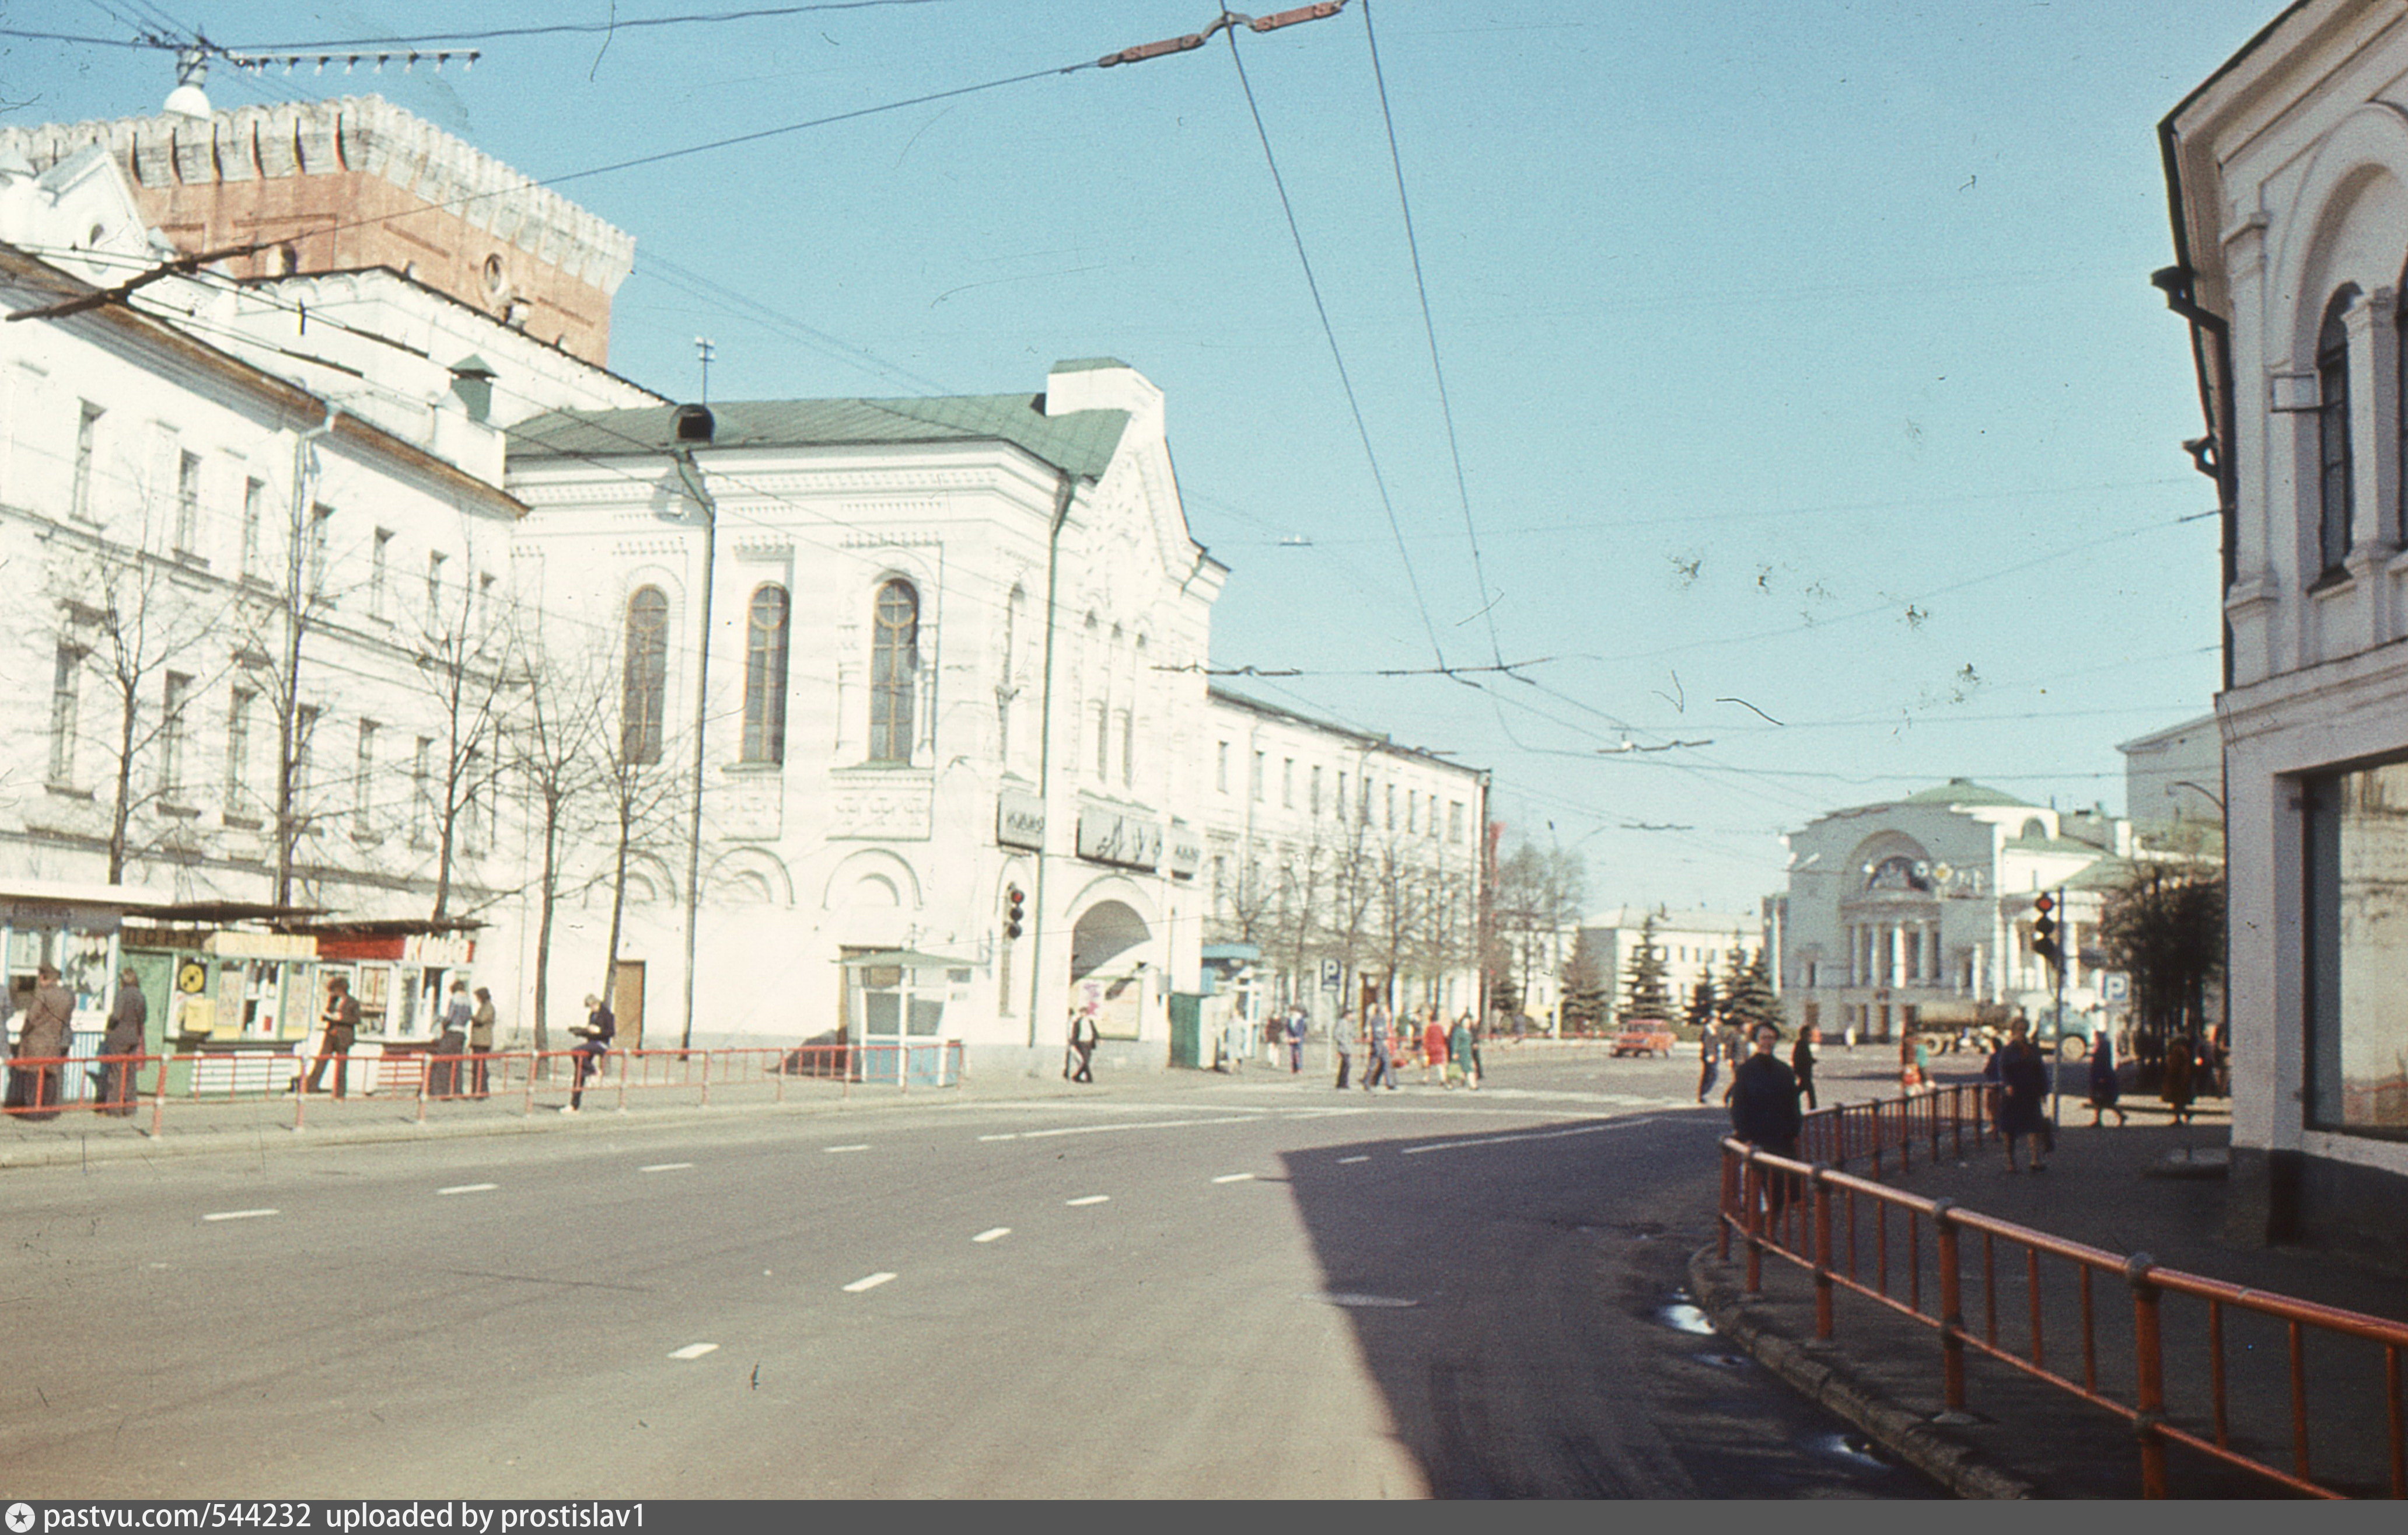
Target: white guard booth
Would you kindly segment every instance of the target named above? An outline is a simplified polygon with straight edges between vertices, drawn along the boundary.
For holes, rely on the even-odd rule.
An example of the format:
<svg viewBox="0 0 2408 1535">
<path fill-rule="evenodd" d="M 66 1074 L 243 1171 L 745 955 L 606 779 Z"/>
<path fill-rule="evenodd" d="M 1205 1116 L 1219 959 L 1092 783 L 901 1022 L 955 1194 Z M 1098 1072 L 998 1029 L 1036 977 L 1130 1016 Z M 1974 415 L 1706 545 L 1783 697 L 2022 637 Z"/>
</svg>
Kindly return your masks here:
<svg viewBox="0 0 2408 1535">
<path fill-rule="evenodd" d="M 894 1083 L 905 1087 L 951 1085 L 957 1080 L 960 1055 L 958 1026 L 969 998 L 976 966 L 963 959 L 896 949 L 846 956 L 847 1018 L 854 1081 Z"/>
</svg>

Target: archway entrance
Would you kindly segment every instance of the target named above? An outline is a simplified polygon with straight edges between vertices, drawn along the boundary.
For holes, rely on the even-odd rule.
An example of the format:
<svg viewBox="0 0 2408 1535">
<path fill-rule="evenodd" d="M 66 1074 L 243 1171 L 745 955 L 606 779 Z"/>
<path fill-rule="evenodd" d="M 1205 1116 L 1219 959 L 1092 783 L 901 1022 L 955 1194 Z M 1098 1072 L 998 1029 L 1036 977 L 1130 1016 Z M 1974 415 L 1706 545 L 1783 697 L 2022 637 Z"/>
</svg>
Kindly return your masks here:
<svg viewBox="0 0 2408 1535">
<path fill-rule="evenodd" d="M 1070 1003 L 1074 1009 L 1092 1012 L 1100 1037 L 1134 1040 L 1140 1036 L 1146 993 L 1143 975 L 1143 947 L 1151 938 L 1150 927 L 1135 910 L 1120 900 L 1104 900 L 1088 909 L 1074 925 L 1070 956 Z"/>
</svg>

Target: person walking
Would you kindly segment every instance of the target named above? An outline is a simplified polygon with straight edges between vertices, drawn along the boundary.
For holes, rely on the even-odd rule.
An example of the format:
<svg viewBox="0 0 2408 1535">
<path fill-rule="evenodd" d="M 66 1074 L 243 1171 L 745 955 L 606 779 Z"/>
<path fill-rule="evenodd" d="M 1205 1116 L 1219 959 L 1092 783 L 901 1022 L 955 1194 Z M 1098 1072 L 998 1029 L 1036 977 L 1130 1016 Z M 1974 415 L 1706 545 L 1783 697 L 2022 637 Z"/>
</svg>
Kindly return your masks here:
<svg viewBox="0 0 2408 1535">
<path fill-rule="evenodd" d="M 1771 1023 L 1760 1023 L 1754 1029 L 1752 1054 L 1734 1067 L 1727 1102 L 1734 1136 L 1770 1155 L 1795 1160 L 1802 1124 L 1799 1083 L 1793 1070 L 1774 1054 L 1781 1031 Z M 1787 1175 L 1768 1172 L 1763 1183 L 1769 1216 L 1777 1216 L 1786 1206 L 1790 1180 Z"/>
<path fill-rule="evenodd" d="M 1467 1012 L 1466 1017 L 1469 1033 L 1469 1088 L 1476 1090 L 1484 1072 L 1484 1063 L 1481 1047 L 1485 1029 L 1483 1021 L 1477 1014 Z"/>
<path fill-rule="evenodd" d="M 1291 1074 L 1300 1074 L 1309 1026 L 1304 1011 L 1299 1004 L 1291 1004 L 1285 1022 L 1285 1030 Z"/>
<path fill-rule="evenodd" d="M 1093 1011 L 1082 1009 L 1073 1013 L 1070 1026 L 1070 1044 L 1076 1059 L 1075 1070 L 1069 1076 L 1074 1083 L 1093 1083 L 1092 1058 L 1099 1035 Z"/>
<path fill-rule="evenodd" d="M 1457 1016 L 1446 1038 L 1448 1085 L 1461 1080 L 1469 1086 L 1477 1086 L 1471 1072 L 1471 1033 L 1468 1013 Z"/>
<path fill-rule="evenodd" d="M 2094 1128 L 2102 1126 L 2104 1113 L 2111 1111 L 2117 1114 L 2119 1126 L 2128 1122 L 2128 1113 L 2120 1107 L 2120 1083 L 2117 1075 L 2113 1040 L 2103 1028 L 2097 1034 L 2087 1069 L 2089 1104 L 2094 1113 Z"/>
<path fill-rule="evenodd" d="M 306 1094 L 318 1092 L 324 1069 L 330 1060 L 336 1063 L 332 1096 L 339 1101 L 347 1096 L 348 1055 L 354 1042 L 361 1014 L 358 1003 L 351 994 L 348 977 L 335 974 L 327 982 L 327 1001 L 321 1016 L 322 1029 L 319 1050 L 301 1091 Z"/>
<path fill-rule="evenodd" d="M 74 1000 L 60 983 L 60 971 L 46 963 L 37 968 L 37 983 L 25 1009 L 9 1071 L 5 1105 L 23 1121 L 55 1120 L 60 1111 L 63 1061 L 71 1039 Z"/>
<path fill-rule="evenodd" d="M 477 1004 L 471 1015 L 468 1033 L 468 1045 L 472 1057 L 471 1095 L 481 1100 L 489 1096 L 489 1073 L 490 1058 L 494 1049 L 497 1014 L 489 988 L 480 985 L 473 991 Z"/>
<path fill-rule="evenodd" d="M 1819 1039 L 1819 1030 L 1813 1024 L 1801 1026 L 1791 1054 L 1790 1066 L 1805 1106 L 1809 1111 L 1818 1108 L 1813 1078 L 1813 1070 L 1816 1058 L 1813 1046 Z"/>
<path fill-rule="evenodd" d="M 1444 1085 L 1449 1058 L 1447 1030 L 1439 1018 L 1437 1007 L 1433 1006 L 1426 1010 L 1421 1035 L 1422 1063 L 1422 1082 L 1426 1084 L 1431 1079 L 1430 1073 L 1434 1068 L 1439 1070 L 1440 1084 Z"/>
<path fill-rule="evenodd" d="M 1706 1103 L 1718 1079 L 1725 1048 L 1720 1031 L 1709 1022 L 1701 1029 L 1699 1040 L 1700 1076 L 1697 1092 L 1697 1102 L 1701 1105 Z"/>
<path fill-rule="evenodd" d="M 1364 1088 L 1369 1093 L 1384 1083 L 1389 1090 L 1396 1090 L 1396 1070 L 1389 1020 L 1385 1008 L 1375 1001 L 1366 1012 L 1366 1032 L 1369 1059 L 1364 1081 Z"/>
<path fill-rule="evenodd" d="M 2188 1035 L 2171 1035 L 2167 1041 L 2160 1097 L 2172 1111 L 2173 1123 L 2178 1126 L 2188 1123 L 2195 1096 L 2196 1046 Z"/>
<path fill-rule="evenodd" d="M 579 1037 L 580 1041 L 570 1053 L 576 1057 L 576 1069 L 569 1105 L 562 1112 L 574 1113 L 580 1112 L 582 1093 L 589 1078 L 596 1076 L 615 1037 L 615 1014 L 598 996 L 589 995 L 583 1000 L 590 1011 L 586 1025 L 570 1028 L 571 1034 Z"/>
<path fill-rule="evenodd" d="M 2047 1155 L 2055 1148 L 2045 1112 L 2049 1076 L 2039 1054 L 2029 1040 L 2029 1023 L 2018 1014 L 2011 1023 L 2006 1042 L 1989 1058 L 1985 1074 L 1991 1086 L 1994 1123 L 2003 1140 L 2008 1173 L 2018 1173 L 2017 1143 L 2028 1135 L 2033 1142 L 2030 1156 L 2033 1171 L 2045 1170 Z"/>
<path fill-rule="evenodd" d="M 120 989 L 112 1004 L 107 1031 L 100 1045 L 101 1068 L 94 1074 L 97 1092 L 96 1112 L 123 1117 L 135 1112 L 136 1076 L 139 1069 L 138 1058 L 144 1051 L 148 1007 L 136 971 L 129 967 L 122 971 Z"/>
<path fill-rule="evenodd" d="M 1333 1028 L 1331 1038 L 1337 1067 L 1336 1088 L 1342 1091 L 1348 1087 L 1352 1066 L 1352 1036 L 1359 1025 L 1352 1011 L 1341 1011 Z"/>
</svg>

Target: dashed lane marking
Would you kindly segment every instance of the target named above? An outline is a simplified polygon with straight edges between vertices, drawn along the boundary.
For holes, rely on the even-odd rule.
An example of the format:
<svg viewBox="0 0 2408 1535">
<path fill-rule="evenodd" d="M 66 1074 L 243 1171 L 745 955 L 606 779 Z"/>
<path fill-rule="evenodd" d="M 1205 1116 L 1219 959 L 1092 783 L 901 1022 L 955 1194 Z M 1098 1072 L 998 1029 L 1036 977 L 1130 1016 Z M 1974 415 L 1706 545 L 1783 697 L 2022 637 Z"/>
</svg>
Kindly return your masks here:
<svg viewBox="0 0 2408 1535">
<path fill-rule="evenodd" d="M 720 1345 L 710 1342 L 698 1342 L 690 1344 L 671 1352 L 667 1356 L 673 1359 L 687 1361 L 697 1359 L 718 1349 Z"/>
<path fill-rule="evenodd" d="M 1093 1195 L 1068 1199 L 1066 1205 L 1072 1207 L 1091 1206 L 1108 1202 L 1111 1197 L 1107 1195 Z"/>
<path fill-rule="evenodd" d="M 878 1271 L 840 1287 L 844 1293 L 858 1294 L 873 1289 L 888 1283 L 898 1277 L 896 1273 L 889 1271 Z"/>
<path fill-rule="evenodd" d="M 259 1208 L 206 1213 L 201 1218 L 206 1222 L 218 1222 L 274 1216 L 280 1213 L 280 1210 L 269 1208 Z"/>
<path fill-rule="evenodd" d="M 1043 1139 L 1063 1136 L 1260 1122 L 1270 1116 L 1261 1113 L 1249 1113 L 1231 1116 L 1070 1126 L 1029 1131 L 982 1135 L 978 1138 L 982 1142 Z"/>
<path fill-rule="evenodd" d="M 1339 1165 L 1344 1165 L 1361 1163 L 1370 1160 L 1369 1155 L 1354 1155 L 1339 1158 Z"/>
<path fill-rule="evenodd" d="M 474 1184 L 448 1186 L 439 1188 L 436 1191 L 438 1196 L 452 1196 L 497 1190 L 499 1185 L 492 1183 Z"/>
<path fill-rule="evenodd" d="M 695 1165 L 690 1162 L 672 1162 L 642 1166 L 638 1169 L 638 1172 L 648 1174 L 674 1170 L 692 1169 Z"/>
<path fill-rule="evenodd" d="M 990 1243 L 1010 1234 L 1011 1228 L 1008 1227 L 996 1227 L 983 1231 L 976 1235 L 971 1239 L 974 1243 Z"/>
<path fill-rule="evenodd" d="M 1225 1184 L 1254 1180 L 1255 1174 L 1249 1172 L 1237 1173 L 1215 1176 L 1211 1181 L 1214 1184 Z"/>
<path fill-rule="evenodd" d="M 1653 1123 L 1649 1118 L 1631 1118 L 1557 1130 L 1529 1132 L 1440 1142 L 1404 1148 L 1402 1155 L 1418 1155 L 1440 1151 L 1578 1136 L 1638 1126 Z"/>
<path fill-rule="evenodd" d="M 823 1148 L 825 1154 L 840 1154 L 865 1152 L 872 1148 L 867 1143 L 834 1145 Z"/>
</svg>

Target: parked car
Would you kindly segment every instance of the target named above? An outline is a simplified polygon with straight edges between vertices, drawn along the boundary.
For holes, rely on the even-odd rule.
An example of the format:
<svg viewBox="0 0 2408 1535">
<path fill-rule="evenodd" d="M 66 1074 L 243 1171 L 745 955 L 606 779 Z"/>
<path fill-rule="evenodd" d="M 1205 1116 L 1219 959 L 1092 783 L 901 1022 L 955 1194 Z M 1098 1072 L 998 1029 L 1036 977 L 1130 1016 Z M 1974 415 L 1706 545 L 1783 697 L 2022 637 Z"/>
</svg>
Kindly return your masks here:
<svg viewBox="0 0 2408 1535">
<path fill-rule="evenodd" d="M 1611 1050 L 1612 1056 L 1656 1054 L 1670 1058 L 1676 1047 L 1677 1038 L 1670 1024 L 1662 1020 L 1642 1018 L 1627 1021 L 1614 1037 Z"/>
</svg>

